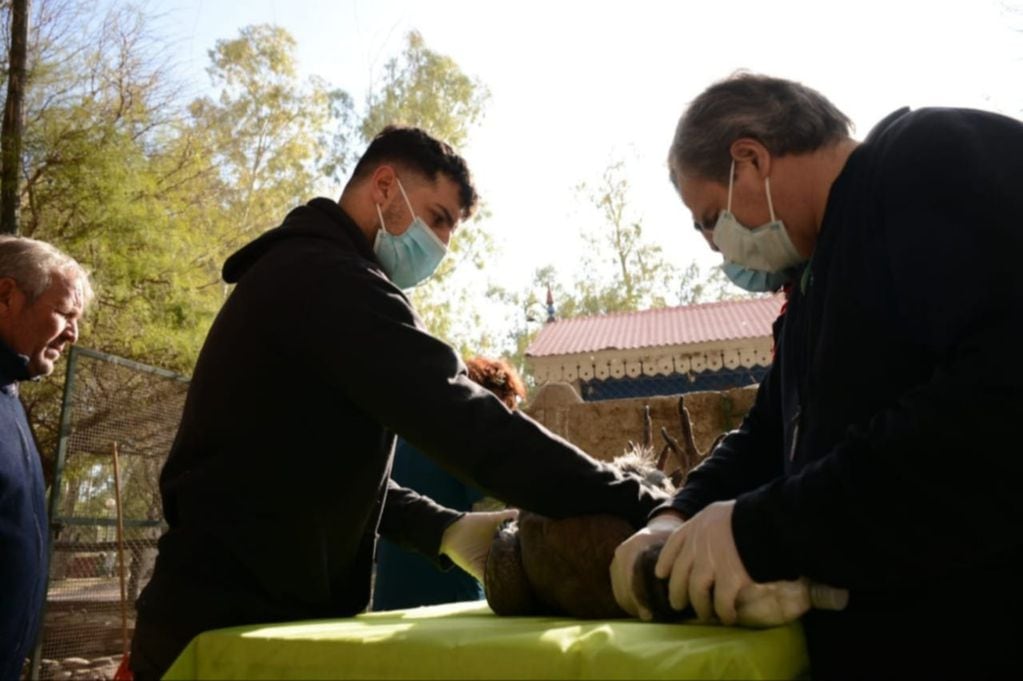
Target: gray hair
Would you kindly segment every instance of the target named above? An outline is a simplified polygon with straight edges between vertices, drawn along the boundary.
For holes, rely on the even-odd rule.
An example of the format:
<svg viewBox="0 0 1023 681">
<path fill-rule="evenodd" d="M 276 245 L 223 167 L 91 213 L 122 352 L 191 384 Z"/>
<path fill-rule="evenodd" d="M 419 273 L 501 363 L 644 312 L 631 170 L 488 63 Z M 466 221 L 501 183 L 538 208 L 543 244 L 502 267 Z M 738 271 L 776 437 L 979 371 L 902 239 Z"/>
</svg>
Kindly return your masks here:
<svg viewBox="0 0 1023 681">
<path fill-rule="evenodd" d="M 53 273 L 65 273 L 70 275 L 81 284 L 84 305 L 92 299 L 93 293 L 88 274 L 77 261 L 46 242 L 29 238 L 6 235 L 0 235 L 0 278 L 10 277 L 16 281 L 31 303 L 50 287 Z"/>
<path fill-rule="evenodd" d="M 731 160 L 730 147 L 734 141 L 746 137 L 757 140 L 774 156 L 810 152 L 849 136 L 852 124 L 849 118 L 818 92 L 797 82 L 744 72 L 737 72 L 709 87 L 692 102 L 679 120 L 668 158 L 671 182 L 677 186 L 677 174 L 683 170 L 704 179 L 727 184 Z"/>
</svg>

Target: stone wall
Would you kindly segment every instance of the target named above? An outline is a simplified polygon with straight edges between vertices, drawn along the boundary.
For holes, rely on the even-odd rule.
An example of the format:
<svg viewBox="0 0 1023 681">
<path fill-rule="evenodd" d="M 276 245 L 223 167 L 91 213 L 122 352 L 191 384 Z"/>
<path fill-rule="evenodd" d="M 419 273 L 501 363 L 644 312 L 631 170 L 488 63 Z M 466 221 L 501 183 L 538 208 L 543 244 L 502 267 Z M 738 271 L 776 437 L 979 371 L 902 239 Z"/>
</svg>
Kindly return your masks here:
<svg viewBox="0 0 1023 681">
<path fill-rule="evenodd" d="M 670 435 L 681 443 L 683 439 L 679 408 L 680 397 L 684 398 L 685 407 L 689 411 L 695 444 L 701 454 L 705 454 L 720 433 L 737 427 L 752 405 L 755 397 L 757 385 L 718 392 L 694 392 L 683 395 L 646 397 L 592 402 L 584 402 L 570 385 L 563 383 L 553 383 L 543 386 L 524 411 L 536 420 L 598 459 L 609 460 L 622 453 L 630 441 L 642 445 L 644 437 L 644 407 L 650 407 L 654 451 L 660 452 L 665 444 L 660 428 L 665 427 Z"/>
</svg>

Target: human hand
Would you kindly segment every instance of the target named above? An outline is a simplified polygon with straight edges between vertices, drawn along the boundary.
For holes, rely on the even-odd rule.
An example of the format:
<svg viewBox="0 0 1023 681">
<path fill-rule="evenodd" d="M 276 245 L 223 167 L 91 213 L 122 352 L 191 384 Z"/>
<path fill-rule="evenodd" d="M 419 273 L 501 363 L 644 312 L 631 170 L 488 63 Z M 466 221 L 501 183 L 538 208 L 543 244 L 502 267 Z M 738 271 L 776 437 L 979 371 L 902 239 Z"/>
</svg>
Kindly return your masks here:
<svg viewBox="0 0 1023 681">
<path fill-rule="evenodd" d="M 440 553 L 446 555 L 460 568 L 482 583 L 488 555 L 498 527 L 505 521 L 515 519 L 518 514 L 517 508 L 494 512 L 475 512 L 467 513 L 446 528 L 440 544 Z"/>
<path fill-rule="evenodd" d="M 640 556 L 649 546 L 659 543 L 663 543 L 672 532 L 683 524 L 683 518 L 675 513 L 666 513 L 656 516 L 650 520 L 645 528 L 641 529 L 623 542 L 616 548 L 610 568 L 612 588 L 615 599 L 620 607 L 632 616 L 637 616 L 646 621 L 652 620 L 653 616 L 647 607 L 636 599 L 633 582 L 635 565 Z"/>
<path fill-rule="evenodd" d="M 673 532 L 662 549 L 655 568 L 656 577 L 669 580 L 669 603 L 674 610 L 681 610 L 691 605 L 700 621 L 710 621 L 716 616 L 723 624 L 732 625 L 737 622 L 738 597 L 742 590 L 754 584 L 738 554 L 731 528 L 731 521 L 735 501 L 713 502 Z"/>
</svg>

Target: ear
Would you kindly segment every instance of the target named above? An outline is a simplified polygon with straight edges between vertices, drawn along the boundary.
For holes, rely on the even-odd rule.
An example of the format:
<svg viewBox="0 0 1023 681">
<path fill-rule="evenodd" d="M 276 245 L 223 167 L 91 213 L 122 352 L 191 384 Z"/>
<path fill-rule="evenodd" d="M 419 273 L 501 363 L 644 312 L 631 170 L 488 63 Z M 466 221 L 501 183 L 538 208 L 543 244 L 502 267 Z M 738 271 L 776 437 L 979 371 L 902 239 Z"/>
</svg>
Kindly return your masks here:
<svg viewBox="0 0 1023 681">
<path fill-rule="evenodd" d="M 730 155 L 737 165 L 744 162 L 749 163 L 756 169 L 761 179 L 769 177 L 771 166 L 771 154 L 763 144 L 754 138 L 739 138 L 730 145 Z"/>
<path fill-rule="evenodd" d="M 375 204 L 384 204 L 393 193 L 397 191 L 396 178 L 396 172 L 393 166 L 388 164 L 380 164 L 370 177 L 370 188 L 371 196 Z"/>
<path fill-rule="evenodd" d="M 14 298 L 21 291 L 13 278 L 9 277 L 2 277 L 0 280 L 0 316 L 7 316 L 11 311 Z"/>
</svg>

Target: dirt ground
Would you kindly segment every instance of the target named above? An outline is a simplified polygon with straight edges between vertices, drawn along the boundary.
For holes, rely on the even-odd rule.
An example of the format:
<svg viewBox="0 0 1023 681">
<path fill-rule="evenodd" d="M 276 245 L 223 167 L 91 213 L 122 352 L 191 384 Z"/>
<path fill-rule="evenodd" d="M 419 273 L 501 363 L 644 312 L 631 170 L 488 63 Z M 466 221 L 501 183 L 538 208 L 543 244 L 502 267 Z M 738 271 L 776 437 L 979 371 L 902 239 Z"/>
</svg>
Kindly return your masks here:
<svg viewBox="0 0 1023 681">
<path fill-rule="evenodd" d="M 43 644 L 40 665 L 40 680 L 79 679 L 86 681 L 111 680 L 120 663 L 123 649 L 122 637 L 123 627 L 119 584 L 108 578 L 65 579 L 51 584 L 43 625 L 42 638 Z M 130 609 L 127 614 L 127 635 L 129 641 L 134 627 L 134 610 Z M 22 678 L 27 678 L 28 666 Z"/>
</svg>

